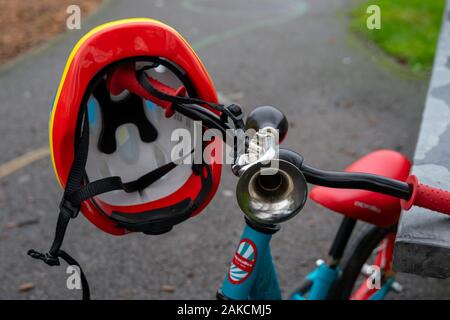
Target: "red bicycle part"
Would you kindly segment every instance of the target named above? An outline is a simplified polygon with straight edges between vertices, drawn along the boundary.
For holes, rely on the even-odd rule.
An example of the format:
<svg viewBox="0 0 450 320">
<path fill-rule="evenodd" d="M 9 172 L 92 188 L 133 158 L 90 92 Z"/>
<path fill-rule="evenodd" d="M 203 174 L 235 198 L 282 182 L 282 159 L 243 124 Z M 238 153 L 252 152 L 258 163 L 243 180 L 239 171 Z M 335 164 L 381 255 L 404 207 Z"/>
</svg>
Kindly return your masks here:
<svg viewBox="0 0 450 320">
<path fill-rule="evenodd" d="M 395 274 L 392 269 L 393 255 L 394 244 L 396 235 L 395 233 L 391 233 L 385 237 L 378 248 L 379 249 L 373 265 L 379 268 L 380 272 L 381 272 L 380 276 L 387 275 L 391 276 Z M 349 300 L 368 300 L 379 290 L 375 287 L 369 286 L 367 283 L 367 277 L 365 280 L 352 295 Z"/>
<path fill-rule="evenodd" d="M 170 117 L 175 113 L 172 109 L 173 103 L 168 101 L 161 100 L 148 93 L 139 83 L 136 77 L 136 71 L 131 63 L 130 65 L 120 67 L 114 70 L 108 77 L 108 90 L 114 95 L 118 95 L 125 90 L 127 90 L 133 93 L 153 102 L 164 109 L 165 109 L 165 117 Z M 152 86 L 159 91 L 172 96 L 185 96 L 186 90 L 183 85 L 176 89 L 166 85 L 157 80 L 147 76 L 148 79 Z"/>
<path fill-rule="evenodd" d="M 409 210 L 413 205 L 428 209 L 445 214 L 450 215 L 450 192 L 442 189 L 436 188 L 420 183 L 415 175 L 410 175 L 407 180 L 407 182 L 412 188 L 412 197 L 408 200 L 401 200 L 401 205 L 403 210 Z"/>
</svg>

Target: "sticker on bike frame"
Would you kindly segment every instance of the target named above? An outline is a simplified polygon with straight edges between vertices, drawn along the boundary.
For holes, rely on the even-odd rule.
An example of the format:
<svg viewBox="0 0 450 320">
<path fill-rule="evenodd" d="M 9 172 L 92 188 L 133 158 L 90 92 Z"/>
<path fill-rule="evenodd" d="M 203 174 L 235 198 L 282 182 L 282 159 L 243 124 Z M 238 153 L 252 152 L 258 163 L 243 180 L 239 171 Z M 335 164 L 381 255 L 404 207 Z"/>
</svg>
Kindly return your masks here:
<svg viewBox="0 0 450 320">
<path fill-rule="evenodd" d="M 256 263 L 257 254 L 257 250 L 256 246 L 250 239 L 244 238 L 239 244 L 238 248 L 235 253 L 228 273 L 228 278 L 232 284 L 239 284 L 245 281 L 249 276 L 253 270 Z"/>
</svg>

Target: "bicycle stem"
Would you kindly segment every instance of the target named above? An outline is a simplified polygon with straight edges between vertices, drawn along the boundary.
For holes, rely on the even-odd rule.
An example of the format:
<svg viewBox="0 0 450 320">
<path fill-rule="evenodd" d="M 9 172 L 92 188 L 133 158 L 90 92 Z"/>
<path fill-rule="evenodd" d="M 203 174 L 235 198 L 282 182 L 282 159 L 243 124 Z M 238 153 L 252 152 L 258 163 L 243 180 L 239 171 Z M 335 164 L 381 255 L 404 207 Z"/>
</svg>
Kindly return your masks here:
<svg viewBox="0 0 450 320">
<path fill-rule="evenodd" d="M 246 153 L 240 155 L 232 166 L 232 172 L 237 176 L 239 176 L 252 165 L 258 162 L 262 162 L 269 161 L 275 159 L 278 154 L 277 150 L 279 145 L 278 133 L 276 129 L 272 127 L 264 127 L 256 132 L 252 138 L 248 143 L 247 149 Z"/>
</svg>

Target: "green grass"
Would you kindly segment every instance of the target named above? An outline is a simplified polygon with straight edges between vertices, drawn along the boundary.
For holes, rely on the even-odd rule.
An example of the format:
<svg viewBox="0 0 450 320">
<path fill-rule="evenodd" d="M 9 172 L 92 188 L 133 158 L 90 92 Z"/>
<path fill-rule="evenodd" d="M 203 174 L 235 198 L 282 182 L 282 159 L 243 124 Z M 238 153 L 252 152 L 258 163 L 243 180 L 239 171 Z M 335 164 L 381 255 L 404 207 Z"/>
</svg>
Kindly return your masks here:
<svg viewBox="0 0 450 320">
<path fill-rule="evenodd" d="M 351 28 L 357 32 L 362 34 L 378 45 L 381 49 L 391 56 L 395 57 L 398 62 L 410 66 L 412 70 L 418 72 L 430 69 L 433 62 L 437 40 L 439 35 L 443 13 L 445 5 L 445 0 L 374 0 L 367 1 L 355 8 L 352 12 Z M 366 21 L 370 14 L 366 13 L 367 7 L 372 4 L 379 5 L 381 12 L 381 29 L 369 30 L 366 25 Z"/>
</svg>

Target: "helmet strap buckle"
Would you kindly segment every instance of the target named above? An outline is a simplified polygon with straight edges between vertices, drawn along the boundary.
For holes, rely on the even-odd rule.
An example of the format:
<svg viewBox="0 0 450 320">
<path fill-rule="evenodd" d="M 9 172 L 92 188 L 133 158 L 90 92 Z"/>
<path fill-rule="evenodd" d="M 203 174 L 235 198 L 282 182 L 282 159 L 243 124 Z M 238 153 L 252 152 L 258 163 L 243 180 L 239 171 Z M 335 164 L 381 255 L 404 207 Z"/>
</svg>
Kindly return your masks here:
<svg viewBox="0 0 450 320">
<path fill-rule="evenodd" d="M 28 251 L 28 255 L 35 259 L 41 260 L 45 262 L 47 265 L 52 266 L 59 266 L 60 264 L 60 262 L 57 256 L 55 256 L 49 253 L 45 253 L 45 254 L 32 249 Z"/>
<path fill-rule="evenodd" d="M 244 115 L 240 106 L 236 104 L 232 103 L 227 105 L 223 106 L 222 121 L 227 122 L 227 118 L 231 119 L 236 129 L 237 128 L 243 128 L 244 124 L 243 119 Z"/>
</svg>

